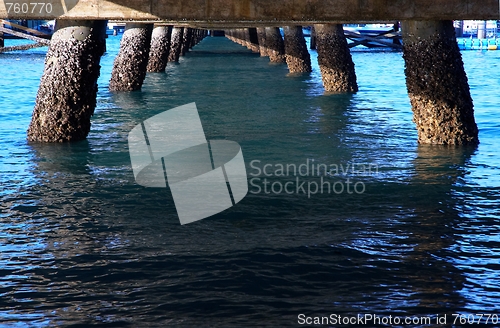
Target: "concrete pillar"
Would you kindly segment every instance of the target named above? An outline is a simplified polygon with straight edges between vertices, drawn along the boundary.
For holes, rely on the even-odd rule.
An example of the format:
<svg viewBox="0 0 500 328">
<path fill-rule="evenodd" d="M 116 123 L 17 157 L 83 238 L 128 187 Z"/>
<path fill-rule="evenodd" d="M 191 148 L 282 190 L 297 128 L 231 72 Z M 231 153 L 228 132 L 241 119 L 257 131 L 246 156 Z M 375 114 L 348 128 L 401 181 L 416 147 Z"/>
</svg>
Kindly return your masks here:
<svg viewBox="0 0 500 328">
<path fill-rule="evenodd" d="M 237 32 L 237 39 L 239 44 L 243 46 L 248 48 L 248 45 L 249 41 L 247 41 L 247 37 L 246 35 L 247 33 L 246 29 L 238 29 Z M 249 39 L 249 36 L 248 37 Z"/>
<path fill-rule="evenodd" d="M 284 44 L 285 42 L 285 48 L 286 60 L 290 73 L 308 72 L 312 72 L 311 65 L 310 54 L 309 54 L 304 37 L 301 26 L 289 26 L 283 28 L 285 37 Z"/>
<path fill-rule="evenodd" d="M 171 36 L 172 28 L 171 26 L 158 26 L 153 29 L 151 40 L 151 44 L 147 68 L 147 72 L 161 72 L 165 71 L 168 60 L 170 49 L 170 40 Z"/>
<path fill-rule="evenodd" d="M 260 53 L 260 48 L 258 38 L 257 29 L 255 28 L 249 28 L 245 29 L 245 35 L 247 39 L 248 48 L 252 51 L 256 53 Z"/>
<path fill-rule="evenodd" d="M 326 91 L 338 93 L 353 93 L 358 91 L 354 65 L 351 55 L 344 33 L 342 24 L 318 24 L 314 26 L 317 39 L 317 45 L 318 61 L 322 76 L 323 84 Z"/>
<path fill-rule="evenodd" d="M 314 25 L 311 27 L 310 48 L 312 50 L 316 50 L 316 33 Z"/>
<path fill-rule="evenodd" d="M 403 55 L 406 65 L 405 72 L 408 91 L 418 132 L 418 142 L 424 144 L 442 144 L 453 145 L 478 144 L 478 130 L 474 118 L 473 104 L 461 55 L 456 40 L 452 21 L 407 21 L 402 24 L 403 32 Z"/>
<path fill-rule="evenodd" d="M 204 35 L 204 30 L 199 29 L 195 29 L 194 32 L 193 36 L 194 36 L 192 40 L 192 47 L 196 46 L 199 43 L 203 40 L 205 36 Z"/>
<path fill-rule="evenodd" d="M 463 27 L 464 21 L 462 20 L 458 20 L 456 21 L 455 21 L 457 25 L 456 29 L 455 27 L 455 32 L 457 37 L 463 37 Z"/>
<path fill-rule="evenodd" d="M 250 40 L 249 30 L 247 29 L 241 29 L 240 31 L 240 35 L 241 45 L 246 47 L 249 49 L 251 49 L 250 43 L 249 39 Z"/>
<path fill-rule="evenodd" d="M 181 53 L 183 37 L 183 28 L 181 27 L 175 27 L 172 29 L 171 38 L 171 44 L 169 56 L 168 61 L 171 62 L 177 62 L 179 61 L 179 57 Z"/>
<path fill-rule="evenodd" d="M 199 41 L 198 36 L 199 38 L 199 30 L 197 29 L 193 29 L 192 34 L 192 35 L 189 46 L 190 49 L 194 47 Z"/>
<path fill-rule="evenodd" d="M 400 23 L 399 21 L 395 21 L 393 25 L 393 31 L 395 32 L 399 32 L 400 30 Z M 400 38 L 393 38 L 392 41 L 392 43 L 397 45 L 402 46 Z"/>
<path fill-rule="evenodd" d="M 236 42 L 241 45 L 250 49 L 249 34 L 249 33 L 248 29 L 237 29 L 236 32 Z"/>
<path fill-rule="evenodd" d="M 276 63 L 286 63 L 284 42 L 278 27 L 266 27 L 266 44 L 269 57 L 271 62 Z"/>
<path fill-rule="evenodd" d="M 252 46 L 250 40 L 250 33 L 249 29 L 245 28 L 246 29 L 242 29 L 242 35 L 243 45 L 249 49 L 252 50 Z"/>
<path fill-rule="evenodd" d="M 151 36 L 153 28 L 153 24 L 127 23 L 121 40 L 119 53 L 115 59 L 109 86 L 110 91 L 133 91 L 140 90 L 145 79 L 151 42 Z"/>
<path fill-rule="evenodd" d="M 230 30 L 225 30 L 225 34 L 226 38 L 227 38 L 232 41 L 235 42 L 236 42 L 235 36 L 234 36 L 235 31 L 232 29 Z"/>
<path fill-rule="evenodd" d="M 231 35 L 230 35 L 233 41 L 237 43 L 239 43 L 238 32 L 238 30 L 234 29 L 235 30 L 231 30 Z"/>
<path fill-rule="evenodd" d="M 192 28 L 186 27 L 185 26 L 184 31 L 181 46 L 181 51 L 180 55 L 183 56 L 189 51 L 191 42 L 192 34 Z"/>
<path fill-rule="evenodd" d="M 266 31 L 265 27 L 260 27 L 256 28 L 257 35 L 259 48 L 260 56 L 265 57 L 265 56 L 269 56 L 267 47 L 266 42 Z"/>
<path fill-rule="evenodd" d="M 27 135 L 29 141 L 42 142 L 61 142 L 82 140 L 86 138 L 90 130 L 90 119 L 94 112 L 96 104 L 97 82 L 100 72 L 100 59 L 105 50 L 106 21 L 92 21 L 58 20 L 56 24 L 56 30 L 52 38 L 45 60 L 45 68 L 41 80 L 30 125 Z"/>
</svg>

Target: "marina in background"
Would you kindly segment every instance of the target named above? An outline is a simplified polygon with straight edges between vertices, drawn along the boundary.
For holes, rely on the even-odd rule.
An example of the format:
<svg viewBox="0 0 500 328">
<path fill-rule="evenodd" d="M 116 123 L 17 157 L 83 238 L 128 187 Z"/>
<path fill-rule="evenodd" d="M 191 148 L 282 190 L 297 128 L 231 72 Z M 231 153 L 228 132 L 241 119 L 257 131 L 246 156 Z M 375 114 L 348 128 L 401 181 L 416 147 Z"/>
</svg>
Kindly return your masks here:
<svg viewBox="0 0 500 328">
<path fill-rule="evenodd" d="M 346 24 L 344 27 L 345 34 L 350 48 L 359 46 L 370 48 L 386 47 L 401 51 L 402 47 L 401 33 L 398 22 L 392 23 L 362 24 Z M 500 41 L 499 37 L 500 27 L 500 20 L 481 21 L 477 20 L 465 20 L 463 21 L 454 21 L 457 38 L 457 42 L 461 50 L 496 50 L 500 48 Z M 41 20 L 2 20 L 0 26 L 2 30 L 4 39 L 15 38 L 25 38 L 36 42 L 39 41 L 30 37 L 33 36 L 49 39 L 54 32 L 55 24 L 54 20 L 47 21 Z M 125 29 L 125 22 L 109 21 L 107 27 L 106 35 L 118 35 L 123 33 Z M 311 27 L 304 27 L 304 36 L 311 37 Z M 22 50 L 31 48 L 35 45 L 28 45 L 24 47 L 17 47 L 9 50 Z M 6 31 L 10 29 L 15 33 L 10 34 Z M 45 46 L 43 42 L 38 46 Z"/>
</svg>

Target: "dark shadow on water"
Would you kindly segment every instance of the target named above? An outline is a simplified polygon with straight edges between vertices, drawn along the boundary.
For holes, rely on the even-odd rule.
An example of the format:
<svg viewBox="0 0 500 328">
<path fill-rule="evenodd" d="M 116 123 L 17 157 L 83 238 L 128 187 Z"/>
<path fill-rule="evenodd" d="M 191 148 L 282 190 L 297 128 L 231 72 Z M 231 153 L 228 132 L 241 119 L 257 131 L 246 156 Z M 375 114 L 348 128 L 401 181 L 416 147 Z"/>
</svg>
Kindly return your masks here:
<svg viewBox="0 0 500 328">
<path fill-rule="evenodd" d="M 415 274 L 411 276 L 414 294 L 413 299 L 419 299 L 416 309 L 420 312 L 446 314 L 450 316 L 465 306 L 466 302 L 460 292 L 466 283 L 466 279 L 458 268 L 449 261 L 449 258 L 467 256 L 463 254 L 457 254 L 450 251 L 451 247 L 458 242 L 455 227 L 460 224 L 462 219 L 456 205 L 457 201 L 452 194 L 457 182 L 467 174 L 466 165 L 477 149 L 473 147 L 454 147 L 435 145 L 419 145 L 417 149 L 417 156 L 414 161 L 415 174 L 411 181 L 411 190 L 408 195 L 409 209 L 413 208 L 413 214 L 405 219 L 406 229 L 409 234 L 408 243 L 415 243 L 413 249 L 403 261 L 414 267 Z"/>
<path fill-rule="evenodd" d="M 37 171 L 52 174 L 60 173 L 83 174 L 89 174 L 90 172 L 88 165 L 91 159 L 89 143 L 87 140 L 70 143 L 30 143 L 28 144 L 35 156 L 34 160 L 37 166 Z"/>
</svg>

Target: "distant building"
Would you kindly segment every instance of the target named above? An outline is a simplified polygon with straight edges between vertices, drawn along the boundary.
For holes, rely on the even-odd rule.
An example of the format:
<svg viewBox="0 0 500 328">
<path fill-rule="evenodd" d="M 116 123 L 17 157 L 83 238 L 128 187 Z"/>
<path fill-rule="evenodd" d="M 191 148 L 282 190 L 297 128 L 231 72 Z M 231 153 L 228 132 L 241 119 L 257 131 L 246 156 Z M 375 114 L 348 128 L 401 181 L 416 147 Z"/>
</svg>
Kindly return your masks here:
<svg viewBox="0 0 500 328">
<path fill-rule="evenodd" d="M 477 37 L 478 31 L 480 24 L 484 23 L 484 21 L 474 20 L 465 20 L 463 21 L 455 21 L 454 24 L 456 29 L 462 29 L 462 37 Z M 500 30 L 500 21 L 492 20 L 487 20 L 486 23 L 486 38 L 492 38 L 497 37 Z"/>
</svg>

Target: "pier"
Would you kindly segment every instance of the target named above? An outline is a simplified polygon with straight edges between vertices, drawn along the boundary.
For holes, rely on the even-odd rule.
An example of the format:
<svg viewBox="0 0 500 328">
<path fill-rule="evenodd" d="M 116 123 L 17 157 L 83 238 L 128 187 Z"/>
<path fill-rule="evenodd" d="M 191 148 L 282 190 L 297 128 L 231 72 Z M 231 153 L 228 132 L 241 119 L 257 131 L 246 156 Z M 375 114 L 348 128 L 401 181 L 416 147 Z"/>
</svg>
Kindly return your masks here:
<svg viewBox="0 0 500 328">
<path fill-rule="evenodd" d="M 379 326 L 404 327 L 499 326 L 500 300 L 500 131 L 498 66 L 500 53 L 490 30 L 484 30 L 484 19 L 500 19 L 499 0 L 156 0 L 57 0 L 45 18 L 9 12 L 3 1 L 0 8 L 6 47 L 0 47 L 1 96 L 0 101 L 0 248 L 2 272 L 0 322 L 6 327 L 198 327 Z M 480 19 L 478 33 L 456 33 L 459 19 Z M 29 29 L 49 27 L 51 38 Z M 40 48 L 19 52 L 23 44 Z"/>
<path fill-rule="evenodd" d="M 355 72 L 349 48 L 358 44 L 380 44 L 403 50 L 406 66 L 407 86 L 421 143 L 459 145 L 479 143 L 478 132 L 473 113 L 473 107 L 459 49 L 456 42 L 451 19 L 497 19 L 500 13 L 499 2 L 495 0 L 431 0 L 389 2 L 380 0 L 368 1 L 343 0 L 337 1 L 313 1 L 294 3 L 284 0 L 267 3 L 255 0 L 241 2 L 208 0 L 202 3 L 192 0 L 174 2 L 165 0 L 153 1 L 101 1 L 81 0 L 71 7 L 53 11 L 57 16 L 46 13 L 46 18 L 57 18 L 56 37 L 50 44 L 46 66 L 28 135 L 29 141 L 59 142 L 85 139 L 90 129 L 90 121 L 95 105 L 96 78 L 99 74 L 99 59 L 103 52 L 100 39 L 103 32 L 94 28 L 106 20 L 128 20 L 121 47 L 115 62 L 109 88 L 112 92 L 139 91 L 147 72 L 163 71 L 168 61 L 176 62 L 192 47 L 207 35 L 207 30 L 222 30 L 228 38 L 243 45 L 276 63 L 287 63 L 290 73 L 305 74 L 311 72 L 311 61 L 301 26 L 314 25 L 318 51 L 318 57 L 325 91 L 333 93 L 355 93 L 358 89 Z M 398 43 L 399 31 L 394 30 L 380 35 L 359 37 L 352 32 L 343 32 L 341 23 L 401 21 L 404 46 Z M 29 12 L 14 12 L 9 8 L 0 6 L 0 17 L 14 19 L 32 19 L 41 17 Z M 86 67 L 80 64 L 59 67 L 61 56 L 68 57 L 70 62 L 81 63 L 84 54 L 92 59 Z M 62 91 L 60 96 L 47 100 L 56 84 Z M 75 85 L 65 83 L 68 75 L 75 76 Z M 36 36 L 30 36 L 35 42 L 46 42 Z M 66 74 L 55 74 L 59 69 L 64 69 Z M 70 31 L 81 31 L 78 37 Z M 354 41 L 349 46 L 346 37 Z M 283 39 L 278 28 L 283 28 Z"/>
</svg>

